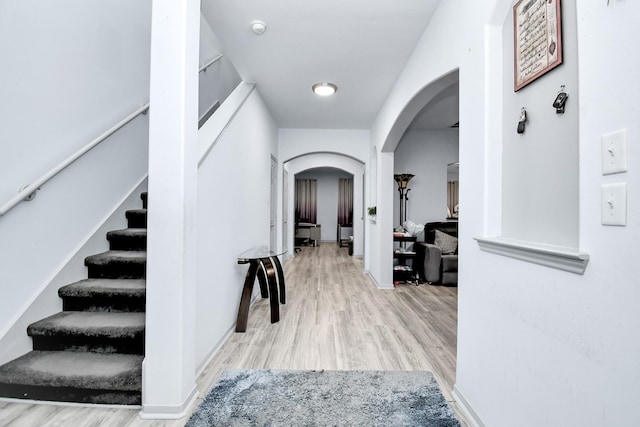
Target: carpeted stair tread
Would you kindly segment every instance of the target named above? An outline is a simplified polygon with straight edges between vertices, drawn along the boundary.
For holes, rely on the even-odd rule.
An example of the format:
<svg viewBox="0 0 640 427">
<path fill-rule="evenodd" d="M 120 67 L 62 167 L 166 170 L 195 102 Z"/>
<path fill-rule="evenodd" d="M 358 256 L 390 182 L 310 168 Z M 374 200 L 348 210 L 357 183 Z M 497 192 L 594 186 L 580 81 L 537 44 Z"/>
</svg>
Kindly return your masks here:
<svg viewBox="0 0 640 427">
<path fill-rule="evenodd" d="M 147 224 L 147 208 L 141 209 L 135 209 L 126 211 L 125 215 L 128 221 L 128 228 L 146 228 Z"/>
<path fill-rule="evenodd" d="M 60 387 L 69 387 L 83 389 L 141 391 L 142 355 L 108 354 L 81 352 L 32 351 L 0 367 L 0 388 L 4 385 L 18 385 Z"/>
<path fill-rule="evenodd" d="M 146 263 L 146 251 L 132 251 L 110 250 L 105 252 L 87 257 L 85 259 L 85 265 L 106 265 L 113 262 L 132 263 Z"/>
<path fill-rule="evenodd" d="M 147 235 L 147 228 L 129 228 L 125 229 L 111 231 L 107 233 L 107 239 L 110 243 L 110 250 L 133 250 L 138 251 L 146 249 Z"/>
<path fill-rule="evenodd" d="M 146 277 L 146 251 L 127 251 L 111 250 L 106 252 L 85 258 L 85 264 L 88 268 L 88 278 L 130 278 L 141 279 Z"/>
<path fill-rule="evenodd" d="M 117 279 L 96 278 L 79 281 L 65 286 L 58 290 L 58 295 L 62 298 L 64 311 L 118 312 L 144 312 L 146 307 L 146 281 L 142 279 Z"/>
<path fill-rule="evenodd" d="M 121 313 L 99 312 L 61 312 L 29 325 L 27 332 L 29 336 L 76 335 L 111 338 L 130 337 L 134 337 L 140 334 L 144 331 L 145 323 L 145 313 Z"/>
<path fill-rule="evenodd" d="M 144 298 L 146 290 L 146 283 L 145 279 L 111 279 L 98 278 L 94 279 L 86 279 L 61 287 L 58 291 L 60 298 L 71 297 L 94 297 L 117 296 L 133 297 Z"/>
</svg>

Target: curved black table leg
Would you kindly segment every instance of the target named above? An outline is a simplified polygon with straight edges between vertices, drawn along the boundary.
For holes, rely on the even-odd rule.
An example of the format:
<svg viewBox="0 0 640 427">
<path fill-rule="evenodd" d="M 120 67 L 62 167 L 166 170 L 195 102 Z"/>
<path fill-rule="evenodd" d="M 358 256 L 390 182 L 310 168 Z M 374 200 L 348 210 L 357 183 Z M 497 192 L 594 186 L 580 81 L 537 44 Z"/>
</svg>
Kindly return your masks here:
<svg viewBox="0 0 640 427">
<path fill-rule="evenodd" d="M 236 332 L 245 332 L 247 327 L 248 318 L 251 296 L 259 264 L 258 260 L 250 261 L 250 265 L 246 275 L 238 312 L 236 327 Z"/>
<path fill-rule="evenodd" d="M 261 294 L 261 298 L 266 298 L 270 295 L 269 294 L 267 287 L 267 274 L 261 263 L 260 262 L 260 267 L 258 270 L 257 275 L 260 287 Z"/>
<path fill-rule="evenodd" d="M 271 323 L 275 323 L 279 321 L 279 312 L 278 293 L 276 273 L 274 266 L 269 257 L 261 258 L 260 261 L 268 279 L 269 292 L 271 315 Z"/>
<path fill-rule="evenodd" d="M 280 304 L 286 304 L 286 300 L 285 283 L 283 269 L 278 257 L 274 255 L 271 259 L 275 267 L 277 274 L 279 286 L 280 298 Z"/>
</svg>

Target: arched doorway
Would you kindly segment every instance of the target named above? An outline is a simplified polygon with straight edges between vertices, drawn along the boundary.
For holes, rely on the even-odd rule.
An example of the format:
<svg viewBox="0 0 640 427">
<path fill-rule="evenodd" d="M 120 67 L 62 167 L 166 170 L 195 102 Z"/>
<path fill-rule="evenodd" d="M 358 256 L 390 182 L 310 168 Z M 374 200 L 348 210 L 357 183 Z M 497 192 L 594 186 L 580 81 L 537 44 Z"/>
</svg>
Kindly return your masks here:
<svg viewBox="0 0 640 427">
<path fill-rule="evenodd" d="M 291 219 L 284 224 L 285 247 L 291 256 L 294 246 L 294 230 L 295 206 L 294 199 L 295 175 L 306 171 L 319 168 L 332 168 L 341 170 L 353 176 L 353 234 L 354 238 L 353 249 L 353 257 L 364 257 L 364 196 L 364 182 L 365 164 L 351 157 L 336 153 L 309 153 L 284 162 L 283 166 L 286 173 L 282 175 L 289 181 L 284 187 L 289 189 L 287 194 L 282 195 L 286 198 L 285 204 L 287 211 L 285 217 Z"/>
</svg>

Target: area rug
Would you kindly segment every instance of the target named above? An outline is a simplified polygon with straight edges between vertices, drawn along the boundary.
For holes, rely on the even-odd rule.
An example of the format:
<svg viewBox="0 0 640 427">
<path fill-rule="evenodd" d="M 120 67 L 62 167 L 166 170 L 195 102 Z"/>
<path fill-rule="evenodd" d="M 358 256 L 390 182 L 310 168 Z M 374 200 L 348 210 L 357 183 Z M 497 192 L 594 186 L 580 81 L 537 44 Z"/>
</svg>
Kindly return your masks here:
<svg viewBox="0 0 640 427">
<path fill-rule="evenodd" d="M 414 426 L 461 427 L 430 372 L 364 371 L 290 371 L 268 370 L 231 370 L 223 373 L 220 379 L 211 389 L 188 421 L 185 427 L 240 426 Z"/>
</svg>

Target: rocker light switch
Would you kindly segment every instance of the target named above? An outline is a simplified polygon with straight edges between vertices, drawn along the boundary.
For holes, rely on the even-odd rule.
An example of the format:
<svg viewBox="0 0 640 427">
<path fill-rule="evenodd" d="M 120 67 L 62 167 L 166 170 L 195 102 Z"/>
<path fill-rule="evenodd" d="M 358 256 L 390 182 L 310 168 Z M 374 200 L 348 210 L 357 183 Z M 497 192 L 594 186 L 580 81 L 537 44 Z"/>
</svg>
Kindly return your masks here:
<svg viewBox="0 0 640 427">
<path fill-rule="evenodd" d="M 618 173 L 627 171 L 627 153 L 626 130 L 622 129 L 602 136 L 602 173 L 605 175 Z"/>
<path fill-rule="evenodd" d="M 602 185 L 602 205 L 601 209 L 602 223 L 603 225 L 626 226 L 626 183 L 618 183 L 616 184 L 612 184 Z"/>
</svg>

